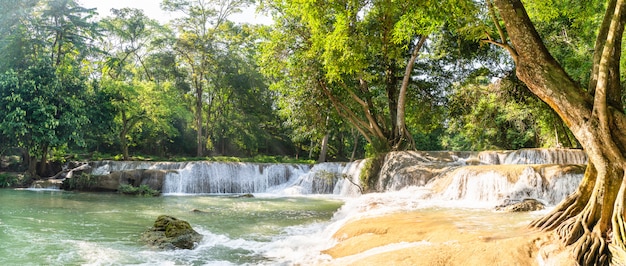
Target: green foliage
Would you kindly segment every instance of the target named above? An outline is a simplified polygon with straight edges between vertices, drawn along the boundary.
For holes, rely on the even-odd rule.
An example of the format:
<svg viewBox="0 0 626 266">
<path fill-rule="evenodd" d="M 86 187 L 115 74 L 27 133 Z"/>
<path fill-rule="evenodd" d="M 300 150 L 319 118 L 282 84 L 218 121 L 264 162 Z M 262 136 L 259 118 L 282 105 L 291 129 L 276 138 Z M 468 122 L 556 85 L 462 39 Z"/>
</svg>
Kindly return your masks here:
<svg viewBox="0 0 626 266">
<path fill-rule="evenodd" d="M 341 174 L 335 172 L 325 171 L 327 170 L 316 171 L 316 176 L 327 181 L 329 185 L 330 184 L 331 184 L 337 180 L 342 177 Z"/>
<path fill-rule="evenodd" d="M 119 193 L 127 195 L 134 195 L 150 197 L 155 197 L 160 195 L 160 191 L 156 190 L 153 189 L 146 185 L 141 185 L 137 187 L 134 186 L 129 184 L 123 184 L 119 186 L 118 191 Z"/>
<path fill-rule="evenodd" d="M 451 68 L 452 63 L 441 67 L 432 65 L 430 43 L 435 44 L 440 31 L 458 32 L 475 20 L 474 16 L 479 10 L 472 1 L 365 2 L 361 1 L 286 1 L 276 0 L 268 3 L 277 18 L 273 28 L 265 33 L 266 42 L 262 43 L 260 60 L 264 74 L 274 79 L 271 88 L 280 94 L 279 107 L 294 129 L 303 132 L 292 137 L 296 142 L 303 138 L 318 141 L 331 131 L 327 125 L 329 117 L 338 124 L 356 129 L 369 144 L 369 152 L 380 152 L 412 146 L 401 143 L 406 137 L 398 137 L 397 122 L 404 118 L 411 133 L 418 132 L 426 135 L 434 131 L 443 119 L 442 101 L 434 97 L 423 96 L 445 95 L 444 88 L 434 77 Z M 399 105 L 400 93 L 403 77 L 409 80 L 406 105 Z M 408 63 L 414 52 L 418 55 L 416 65 L 405 74 Z M 423 35 L 429 39 L 424 48 L 416 45 Z"/>
<path fill-rule="evenodd" d="M 482 2 L 460 0 L 395 2 L 282 0 L 265 1 L 261 4 L 277 19 L 272 26 L 237 25 L 226 18 L 252 2 L 247 0 L 217 1 L 168 0 L 161 3 L 165 10 L 185 14 L 165 26 L 149 18 L 140 10 L 126 8 L 112 11 L 112 16 L 96 22 L 93 10 L 82 8 L 75 0 L 25 1 L 0 1 L 0 87 L 0 142 L 4 149 L 18 147 L 28 151 L 28 159 L 51 154 L 62 162 L 68 153 L 92 154 L 91 159 L 174 160 L 208 160 L 274 163 L 309 163 L 322 150 L 320 143 L 328 135 L 328 157 L 332 160 L 344 160 L 372 156 L 396 147 L 396 117 L 398 93 L 407 62 L 420 36 L 429 36 L 411 71 L 405 110 L 406 127 L 415 141 L 415 148 L 423 150 L 452 149 L 513 149 L 523 147 L 577 145 L 571 134 L 549 108 L 511 80 L 513 63 L 504 50 L 478 41 L 499 38 L 494 22 L 487 16 Z M 594 38 L 605 7 L 602 1 L 549 0 L 524 2 L 530 15 L 551 53 L 578 83 L 588 83 Z M 198 145 L 206 151 L 196 154 Z"/>
<path fill-rule="evenodd" d="M 90 174 L 85 173 L 81 173 L 81 175 L 72 177 L 65 180 L 63 186 L 68 190 L 81 190 L 83 191 L 88 190 L 86 191 L 93 189 L 97 183 L 97 177 L 94 176 Z"/>
<path fill-rule="evenodd" d="M 83 61 L 93 48 L 91 38 L 96 37 L 97 33 L 93 23 L 89 21 L 94 11 L 83 8 L 72 0 L 55 0 L 53 1 L 25 1 L 20 4 L 1 3 L 13 8 L 0 11 L 0 20 L 8 23 L 0 25 L 0 30 L 3 34 L 0 41 L 0 55 L 7 59 L 0 67 L 0 109 L 2 136 L 12 140 L 10 144 L 26 149 L 29 153 L 29 172 L 34 175 L 35 157 L 41 158 L 42 171 L 47 159 L 48 152 L 52 149 L 71 143 L 77 146 L 84 146 L 83 132 L 78 129 L 88 123 L 84 110 L 84 97 L 85 81 L 81 73 Z"/>
<path fill-rule="evenodd" d="M 522 148 L 548 146 L 568 146 L 576 145 L 568 140 L 571 133 L 563 127 L 563 122 L 552 112 L 549 106 L 542 102 L 529 91 L 524 84 L 511 75 L 495 84 L 488 83 L 485 77 L 477 76 L 475 80 L 456 88 L 450 99 L 450 115 L 448 124 L 447 133 L 442 140 L 444 148 L 455 150 L 517 149 Z M 555 130 L 560 137 L 555 141 Z"/>
<path fill-rule="evenodd" d="M 83 103 L 68 89 L 80 85 L 71 82 L 64 82 L 63 77 L 58 76 L 53 68 L 44 61 L 38 65 L 33 66 L 22 72 L 9 71 L 0 76 L 0 111 L 3 115 L 0 119 L 1 133 L 15 140 L 17 145 L 28 148 L 30 152 L 35 154 L 43 152 L 42 147 L 59 147 L 71 141 L 79 144 L 83 142 L 79 128 L 88 122 L 84 114 Z"/>
<path fill-rule="evenodd" d="M 360 174 L 359 177 L 361 185 L 361 190 L 365 193 L 370 192 L 374 192 L 373 190 L 378 179 L 385 159 L 385 154 L 378 154 L 378 155 L 366 159 Z"/>
<path fill-rule="evenodd" d="M 20 179 L 19 176 L 14 175 L 14 174 L 0 173 L 0 188 L 4 188 L 13 187 L 19 184 L 20 183 Z"/>
<path fill-rule="evenodd" d="M 581 84 L 587 85 L 589 81 L 590 70 L 592 65 L 592 59 L 596 35 L 604 13 L 606 1 L 591 0 L 585 1 L 555 0 L 547 1 L 529 1 L 524 3 L 528 13 L 550 52 L 564 68 L 573 79 Z"/>
</svg>

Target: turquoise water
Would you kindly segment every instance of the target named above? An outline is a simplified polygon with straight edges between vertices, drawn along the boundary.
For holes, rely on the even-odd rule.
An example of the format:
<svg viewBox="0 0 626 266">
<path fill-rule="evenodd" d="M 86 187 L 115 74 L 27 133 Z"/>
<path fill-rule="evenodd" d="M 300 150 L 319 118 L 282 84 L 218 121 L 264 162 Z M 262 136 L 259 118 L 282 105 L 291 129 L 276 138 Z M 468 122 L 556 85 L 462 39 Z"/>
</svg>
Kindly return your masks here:
<svg viewBox="0 0 626 266">
<path fill-rule="evenodd" d="M 291 261 L 276 255 L 276 250 L 290 251 L 288 238 L 296 234 L 306 234 L 318 225 L 329 221 L 335 211 L 344 203 L 340 200 L 320 197 L 273 197 L 237 198 L 221 195 L 177 196 L 167 196 L 152 198 L 124 196 L 116 194 L 81 193 L 58 191 L 0 190 L 0 265 L 201 265 L 290 265 Z M 158 251 L 145 246 L 138 241 L 142 232 L 151 226 L 160 214 L 168 214 L 187 221 L 205 238 L 195 250 Z M 194 208 L 203 212 L 193 212 Z"/>
</svg>

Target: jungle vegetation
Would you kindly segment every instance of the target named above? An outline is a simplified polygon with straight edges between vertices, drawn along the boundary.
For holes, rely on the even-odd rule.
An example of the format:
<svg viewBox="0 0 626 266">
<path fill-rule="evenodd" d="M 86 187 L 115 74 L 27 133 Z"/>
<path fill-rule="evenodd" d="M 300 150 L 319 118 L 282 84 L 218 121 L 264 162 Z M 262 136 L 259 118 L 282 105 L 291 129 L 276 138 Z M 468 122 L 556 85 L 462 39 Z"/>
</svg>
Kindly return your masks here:
<svg viewBox="0 0 626 266">
<path fill-rule="evenodd" d="M 163 0 L 160 8 L 180 15 L 166 24 L 149 17 L 142 10 L 126 8 L 112 11 L 111 16 L 100 17 L 97 10 L 82 7 L 76 0 L 0 0 L 0 155 L 21 154 L 25 169 L 34 176 L 46 174 L 46 162 L 79 154 L 128 160 L 145 156 L 205 158 L 209 156 L 257 157 L 272 156 L 318 160 L 353 160 L 399 150 L 463 150 L 514 149 L 530 147 L 583 147 L 590 157 L 585 177 L 578 190 L 550 213 L 531 224 L 545 230 L 555 230 L 567 245 L 574 245 L 575 256 L 581 265 L 609 264 L 612 252 L 624 250 L 626 239 L 625 211 L 626 199 L 626 123 L 622 41 L 625 21 L 626 0 L 548 0 L 440 0 L 436 1 L 280 0 Z M 274 18 L 272 25 L 240 24 L 228 19 L 250 4 Z"/>
<path fill-rule="evenodd" d="M 318 160 L 352 160 L 392 150 L 459 150 L 514 149 L 526 147 L 579 147 L 578 142 L 555 112 L 528 90 L 515 74 L 516 65 L 505 49 L 489 44 L 495 28 L 484 4 L 470 1 L 438 1 L 439 6 L 430 1 L 396 3 L 388 1 L 267 1 L 256 3 L 250 1 L 166 0 L 161 3 L 161 9 L 182 15 L 166 23 L 161 23 L 138 9 L 122 8 L 105 17 L 73 0 L 38 0 L 16 1 L 1 0 L 0 5 L 0 154 L 20 153 L 31 173 L 43 173 L 45 162 L 80 155 L 97 158 L 131 159 L 152 156 L 163 158 L 183 157 L 230 156 L 242 157 L 273 156 Z M 573 22 L 571 18 L 542 14 L 546 27 L 541 31 L 569 64 L 578 83 L 588 83 L 589 74 L 579 62 L 589 62 L 593 36 L 579 35 L 576 27 L 594 27 L 593 20 Z M 228 17 L 253 4 L 275 19 L 272 25 L 235 24 Z"/>
</svg>

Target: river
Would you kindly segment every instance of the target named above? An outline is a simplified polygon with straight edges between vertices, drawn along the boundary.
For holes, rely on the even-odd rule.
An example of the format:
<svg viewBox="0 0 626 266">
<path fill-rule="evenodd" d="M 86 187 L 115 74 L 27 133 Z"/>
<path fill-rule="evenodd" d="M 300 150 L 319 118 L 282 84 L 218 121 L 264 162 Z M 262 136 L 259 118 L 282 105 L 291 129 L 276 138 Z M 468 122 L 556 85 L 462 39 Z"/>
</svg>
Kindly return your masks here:
<svg viewBox="0 0 626 266">
<path fill-rule="evenodd" d="M 297 252 L 307 253 L 315 239 L 310 239 L 311 234 L 325 226 L 343 201 L 330 197 L 281 197 L 258 195 L 254 198 L 236 198 L 229 195 L 209 195 L 146 197 L 121 196 L 117 194 L 99 193 L 80 193 L 45 190 L 5 190 L 0 190 L 0 265 L 126 265 L 130 264 L 147 265 L 242 265 L 246 264 L 289 265 L 292 259 L 299 259 Z M 160 251 L 151 249 L 139 242 L 140 234 L 150 226 L 160 214 L 168 214 L 187 221 L 205 238 L 195 250 Z M 308 236 L 299 238 L 302 243 L 294 243 L 294 236 Z"/>
<path fill-rule="evenodd" d="M 194 162 L 187 163 L 99 162 L 93 164 L 94 172 L 102 174 L 131 169 L 165 169 L 169 171 L 164 180 L 161 197 L 138 197 L 109 193 L 84 193 L 42 189 L 0 190 L 0 265 L 297 265 L 342 264 L 322 252 L 338 243 L 332 236 L 344 225 L 356 219 L 400 212 L 419 212 L 450 217 L 456 228 L 499 228 L 505 231 L 523 225 L 543 212 L 512 214 L 494 212 L 493 207 L 505 201 L 519 201 L 529 197 L 537 199 L 552 207 L 575 189 L 582 178 L 586 157 L 582 151 L 559 149 L 553 150 L 531 149 L 526 150 L 472 153 L 464 152 L 408 152 L 388 154 L 379 179 L 373 187 L 382 192 L 362 195 L 356 185 L 363 162 L 301 165 Z M 139 241 L 141 233 L 150 227 L 158 215 L 167 214 L 187 221 L 205 238 L 194 250 L 159 251 L 149 248 Z M 237 197 L 240 193 L 254 193 L 254 198 Z M 388 247 L 384 250 L 403 248 L 399 245 Z M 419 242 L 406 244 L 424 245 Z"/>
</svg>

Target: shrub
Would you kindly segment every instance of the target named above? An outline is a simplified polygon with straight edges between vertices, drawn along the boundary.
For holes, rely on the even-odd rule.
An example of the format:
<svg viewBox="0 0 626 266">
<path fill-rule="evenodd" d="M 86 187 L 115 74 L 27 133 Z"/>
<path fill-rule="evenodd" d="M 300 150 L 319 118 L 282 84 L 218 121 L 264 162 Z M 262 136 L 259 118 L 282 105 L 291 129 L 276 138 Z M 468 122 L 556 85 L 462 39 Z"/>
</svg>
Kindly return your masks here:
<svg viewBox="0 0 626 266">
<path fill-rule="evenodd" d="M 3 188 L 12 187 L 18 184 L 19 182 L 19 177 L 14 175 L 6 174 L 0 174 L 0 188 Z"/>
<path fill-rule="evenodd" d="M 153 189 L 146 185 L 141 185 L 137 187 L 134 186 L 129 184 L 123 184 L 119 186 L 118 191 L 119 193 L 129 195 L 135 195 L 148 196 L 152 197 L 160 195 L 160 191 L 156 190 Z"/>
<path fill-rule="evenodd" d="M 81 175 L 66 179 L 66 181 L 64 181 L 68 184 L 66 186 L 68 190 L 90 190 L 94 188 L 97 182 L 97 180 L 93 175 L 85 173 L 81 173 Z"/>
<path fill-rule="evenodd" d="M 360 174 L 360 179 L 362 187 L 362 192 L 372 192 L 374 186 L 378 179 L 382 166 L 384 162 L 385 154 L 380 154 L 374 157 L 367 158 L 362 170 Z"/>
</svg>

